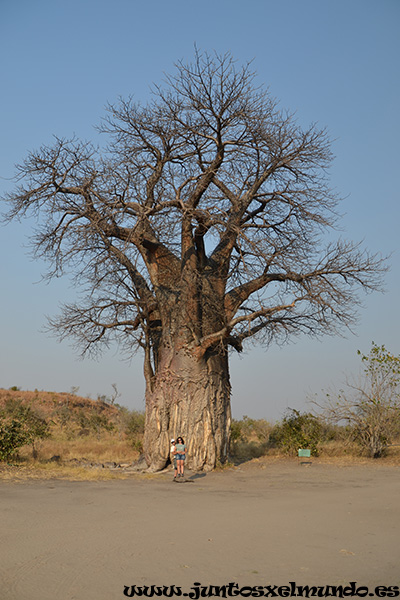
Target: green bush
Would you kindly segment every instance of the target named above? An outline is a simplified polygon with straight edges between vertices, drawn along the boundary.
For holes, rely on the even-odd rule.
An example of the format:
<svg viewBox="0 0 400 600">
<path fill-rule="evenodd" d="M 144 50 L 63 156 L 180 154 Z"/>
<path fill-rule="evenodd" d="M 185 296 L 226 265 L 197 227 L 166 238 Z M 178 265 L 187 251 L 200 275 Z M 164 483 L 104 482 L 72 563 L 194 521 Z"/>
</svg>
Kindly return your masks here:
<svg viewBox="0 0 400 600">
<path fill-rule="evenodd" d="M 230 437 L 231 445 L 233 446 L 239 442 L 240 441 L 246 441 L 245 439 L 245 435 L 243 431 L 242 422 L 235 419 L 232 419 L 231 423 L 230 432 Z"/>
<path fill-rule="evenodd" d="M 292 408 L 283 419 L 281 423 L 276 425 L 271 432 L 270 439 L 271 444 L 281 449 L 288 454 L 297 454 L 298 449 L 310 449 L 313 456 L 318 456 L 318 445 L 322 440 L 323 428 L 319 419 L 311 413 L 302 413 Z"/>
<path fill-rule="evenodd" d="M 7 461 L 11 459 L 13 455 L 18 451 L 18 449 L 28 443 L 29 439 L 22 423 L 14 419 L 8 420 L 8 421 L 1 417 L 0 418 L 0 461 Z"/>
<path fill-rule="evenodd" d="M 132 444 L 134 449 L 141 453 L 143 450 L 143 438 L 145 426 L 145 416 L 144 412 L 134 410 L 128 411 L 125 415 L 125 433 Z"/>
<path fill-rule="evenodd" d="M 4 408 L 0 412 L 0 460 L 8 460 L 23 446 L 29 444 L 32 446 L 34 457 L 37 453 L 35 444 L 38 439 L 42 439 L 49 436 L 49 425 L 38 413 L 28 406 L 23 404 L 20 400 L 8 399 Z"/>
</svg>

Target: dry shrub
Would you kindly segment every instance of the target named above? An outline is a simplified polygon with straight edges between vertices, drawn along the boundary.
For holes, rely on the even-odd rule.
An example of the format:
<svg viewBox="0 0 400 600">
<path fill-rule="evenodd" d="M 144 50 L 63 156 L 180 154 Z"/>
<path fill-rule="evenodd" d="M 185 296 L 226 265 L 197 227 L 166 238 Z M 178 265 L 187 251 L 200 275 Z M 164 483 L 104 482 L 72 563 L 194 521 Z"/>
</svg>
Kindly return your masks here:
<svg viewBox="0 0 400 600">
<path fill-rule="evenodd" d="M 345 440 L 335 439 L 330 440 L 322 442 L 319 447 L 319 452 L 320 456 L 331 457 L 344 457 L 342 456 L 356 457 L 360 455 L 359 449 L 355 444 Z"/>
</svg>

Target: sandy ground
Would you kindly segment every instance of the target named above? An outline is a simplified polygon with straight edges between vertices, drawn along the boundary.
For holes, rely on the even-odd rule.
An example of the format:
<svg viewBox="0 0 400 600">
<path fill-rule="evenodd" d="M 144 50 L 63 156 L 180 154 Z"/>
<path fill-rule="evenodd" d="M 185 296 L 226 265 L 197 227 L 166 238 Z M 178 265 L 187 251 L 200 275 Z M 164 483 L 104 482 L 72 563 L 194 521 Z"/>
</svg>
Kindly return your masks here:
<svg viewBox="0 0 400 600">
<path fill-rule="evenodd" d="M 306 585 L 339 585 L 354 581 L 359 585 L 370 586 L 370 596 L 378 584 L 389 586 L 400 585 L 400 467 L 374 466 L 338 466 L 314 463 L 310 466 L 300 466 L 297 462 L 279 461 L 272 464 L 244 465 L 240 468 L 194 477 L 193 482 L 178 485 L 172 482 L 170 474 L 106 482 L 32 481 L 16 483 L 0 482 L 0 600 L 120 600 L 125 598 L 124 587 L 150 585 L 181 586 L 183 594 L 188 594 L 195 581 L 205 585 L 221 585 L 235 582 L 240 586 L 281 586 L 291 582 Z"/>
</svg>

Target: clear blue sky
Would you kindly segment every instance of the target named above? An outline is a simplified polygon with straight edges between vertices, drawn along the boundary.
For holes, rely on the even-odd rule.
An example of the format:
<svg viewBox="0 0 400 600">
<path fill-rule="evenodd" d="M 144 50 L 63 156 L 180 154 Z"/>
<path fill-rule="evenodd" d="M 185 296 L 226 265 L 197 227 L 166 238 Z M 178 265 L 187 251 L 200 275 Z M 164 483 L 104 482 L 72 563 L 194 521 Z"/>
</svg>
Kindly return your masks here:
<svg viewBox="0 0 400 600">
<path fill-rule="evenodd" d="M 331 172 L 332 184 L 343 197 L 343 236 L 364 241 L 369 250 L 392 254 L 391 270 L 386 279 L 386 294 L 367 296 L 354 335 L 319 340 L 297 339 L 287 347 L 252 348 L 243 357 L 232 357 L 231 370 L 233 415 L 239 419 L 244 413 L 255 418 L 280 419 L 287 407 L 305 409 L 307 396 L 333 386 L 340 387 L 347 374 L 358 371 L 357 349 L 368 352 L 373 341 L 400 355 L 399 299 L 400 283 L 399 252 L 399 115 L 400 1 L 394 0 L 204 0 L 200 3 L 189 0 L 112 0 L 0 0 L 0 194 L 11 189 L 15 163 L 21 162 L 30 150 L 52 142 L 52 135 L 93 139 L 106 103 L 131 94 L 145 103 L 151 83 L 160 81 L 178 59 L 191 59 L 195 43 L 201 50 L 231 51 L 239 63 L 252 59 L 260 84 L 267 86 L 283 107 L 297 112 L 298 121 L 305 126 L 315 121 L 326 127 L 334 140 L 333 149 L 336 159 Z M 0 312 L 1 326 L 0 387 L 19 386 L 23 389 L 68 391 L 75 385 L 83 395 L 109 395 L 114 382 L 122 394 L 120 402 L 132 408 L 143 408 L 144 389 L 141 356 L 136 356 L 130 364 L 120 361 L 116 350 L 108 352 L 99 362 L 80 361 L 67 342 L 61 344 L 41 332 L 46 316 L 57 314 L 59 303 L 74 298 L 74 292 L 63 279 L 48 285 L 38 283 L 46 265 L 31 261 L 24 247 L 34 222 L 25 222 L 0 229 L 1 279 Z"/>
</svg>

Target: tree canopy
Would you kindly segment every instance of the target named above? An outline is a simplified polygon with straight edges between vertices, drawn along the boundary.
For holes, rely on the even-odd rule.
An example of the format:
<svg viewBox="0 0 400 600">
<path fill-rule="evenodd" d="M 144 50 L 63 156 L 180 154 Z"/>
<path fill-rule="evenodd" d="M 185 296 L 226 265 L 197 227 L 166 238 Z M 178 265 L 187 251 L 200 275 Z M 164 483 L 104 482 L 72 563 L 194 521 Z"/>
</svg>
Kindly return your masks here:
<svg viewBox="0 0 400 600">
<path fill-rule="evenodd" d="M 332 159 L 328 134 L 314 125 L 303 131 L 290 114 L 280 110 L 271 95 L 253 86 L 254 75 L 248 65 L 238 70 L 230 55 L 216 58 L 198 54 L 193 65 L 179 64 L 176 74 L 167 78 L 167 87 L 154 87 L 152 100 L 144 107 L 130 98 L 108 106 L 108 115 L 100 129 L 111 137 L 107 152 L 79 140 L 57 139 L 55 145 L 32 153 L 18 170 L 24 185 L 9 197 L 13 204 L 11 216 L 39 213 L 42 225 L 34 239 L 35 254 L 51 260 L 50 276 L 61 274 L 67 265 L 76 275 L 76 283 L 85 285 L 89 295 L 79 305 L 67 306 L 63 318 L 57 324 L 59 331 L 75 335 L 86 351 L 99 341 L 109 341 L 112 332 L 122 332 L 130 348 L 142 338 L 134 333 L 148 321 L 148 315 L 156 310 L 157 298 L 166 277 L 173 297 L 183 278 L 208 269 L 222 273 L 226 282 L 225 317 L 219 330 L 205 336 L 198 332 L 193 341 L 200 348 L 223 338 L 239 349 L 245 339 L 256 336 L 266 341 L 300 332 L 323 333 L 352 322 L 356 300 L 352 291 L 360 285 L 373 290 L 379 285 L 379 261 L 351 243 L 340 241 L 320 250 L 321 232 L 335 225 L 337 199 L 328 186 L 326 171 Z M 161 257 L 156 269 L 148 255 Z"/>
</svg>

